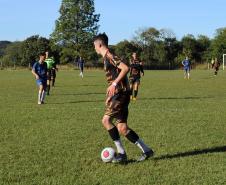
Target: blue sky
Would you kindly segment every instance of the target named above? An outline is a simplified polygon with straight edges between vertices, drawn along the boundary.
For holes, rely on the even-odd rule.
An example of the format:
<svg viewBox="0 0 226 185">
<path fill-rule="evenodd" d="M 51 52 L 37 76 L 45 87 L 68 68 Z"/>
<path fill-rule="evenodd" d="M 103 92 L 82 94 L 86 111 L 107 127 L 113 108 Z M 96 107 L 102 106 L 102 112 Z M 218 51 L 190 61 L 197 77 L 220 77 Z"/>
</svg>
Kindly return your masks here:
<svg viewBox="0 0 226 185">
<path fill-rule="evenodd" d="M 216 28 L 226 27 L 226 0 L 143 0 L 95 0 L 95 5 L 96 13 L 101 13 L 100 22 L 100 32 L 105 31 L 109 36 L 110 44 L 115 44 L 125 39 L 131 40 L 138 29 L 152 27 L 159 29 L 165 28 L 173 30 L 177 38 L 180 39 L 185 35 L 189 33 L 194 35 L 203 34 L 213 39 Z M 48 38 L 54 29 L 55 25 L 55 20 L 60 16 L 58 11 L 62 0 L 0 0 L 0 40 L 8 40 L 12 41 L 19 40 L 23 40 L 32 35 L 38 34 Z"/>
</svg>

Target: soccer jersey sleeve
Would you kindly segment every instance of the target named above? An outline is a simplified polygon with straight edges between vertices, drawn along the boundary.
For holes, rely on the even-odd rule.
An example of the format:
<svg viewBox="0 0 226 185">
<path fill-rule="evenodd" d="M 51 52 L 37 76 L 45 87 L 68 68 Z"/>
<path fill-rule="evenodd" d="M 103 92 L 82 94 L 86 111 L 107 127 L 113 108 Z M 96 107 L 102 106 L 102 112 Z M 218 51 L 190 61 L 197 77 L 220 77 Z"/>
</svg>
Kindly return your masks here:
<svg viewBox="0 0 226 185">
<path fill-rule="evenodd" d="M 36 69 L 37 63 L 36 61 L 32 68 L 32 70 L 36 72 L 37 70 Z"/>
<path fill-rule="evenodd" d="M 113 56 L 112 61 L 113 63 L 116 67 L 119 66 L 120 62 L 121 64 L 121 59 L 119 57 L 115 56 Z"/>
</svg>

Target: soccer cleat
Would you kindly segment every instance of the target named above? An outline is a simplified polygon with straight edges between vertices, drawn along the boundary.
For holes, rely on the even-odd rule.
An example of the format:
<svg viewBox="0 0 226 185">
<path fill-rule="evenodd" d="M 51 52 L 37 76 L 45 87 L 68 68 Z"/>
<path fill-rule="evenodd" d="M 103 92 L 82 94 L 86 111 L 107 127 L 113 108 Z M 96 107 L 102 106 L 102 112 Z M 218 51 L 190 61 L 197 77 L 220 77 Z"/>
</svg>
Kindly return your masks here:
<svg viewBox="0 0 226 185">
<path fill-rule="evenodd" d="M 43 103 L 40 101 L 38 101 L 38 105 L 41 105 Z"/>
<path fill-rule="evenodd" d="M 131 101 L 133 98 L 132 94 L 130 97 Z"/>
<path fill-rule="evenodd" d="M 133 97 L 133 101 L 136 101 L 136 97 Z"/>
<path fill-rule="evenodd" d="M 41 104 L 45 104 L 44 101 L 41 101 Z"/>
<path fill-rule="evenodd" d="M 128 155 L 119 153 L 113 158 L 112 163 L 125 163 L 127 160 L 127 156 Z"/>
<path fill-rule="evenodd" d="M 150 151 L 143 153 L 142 154 L 137 160 L 137 162 L 140 162 L 146 160 L 154 155 L 154 153 L 150 148 Z"/>
</svg>

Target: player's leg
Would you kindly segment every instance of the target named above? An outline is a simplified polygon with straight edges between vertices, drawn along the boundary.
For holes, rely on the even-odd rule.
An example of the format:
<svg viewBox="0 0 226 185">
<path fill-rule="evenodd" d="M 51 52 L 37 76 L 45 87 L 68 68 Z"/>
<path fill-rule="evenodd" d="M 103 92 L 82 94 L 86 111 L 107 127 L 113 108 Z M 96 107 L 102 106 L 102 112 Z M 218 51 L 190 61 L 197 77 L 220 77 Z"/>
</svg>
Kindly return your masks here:
<svg viewBox="0 0 226 185">
<path fill-rule="evenodd" d="M 186 69 L 184 69 L 184 79 L 186 79 L 187 73 Z"/>
<path fill-rule="evenodd" d="M 46 94 L 49 95 L 50 94 L 50 90 L 51 78 L 51 70 L 48 70 L 47 75 L 47 81 Z"/>
<path fill-rule="evenodd" d="M 52 80 L 47 80 L 47 85 L 46 92 L 47 90 L 47 95 L 50 95 L 50 81 Z"/>
<path fill-rule="evenodd" d="M 44 79 L 43 82 L 43 88 L 41 96 L 41 104 L 44 104 L 45 94 L 46 96 L 47 83 Z"/>
<path fill-rule="evenodd" d="M 53 70 L 52 73 L 51 82 L 52 80 L 52 87 L 56 86 L 55 85 L 56 74 L 56 70 Z"/>
<path fill-rule="evenodd" d="M 42 104 L 42 95 L 43 89 L 43 85 L 41 82 L 39 86 L 38 99 L 38 103 L 39 105 Z"/>
<path fill-rule="evenodd" d="M 216 76 L 218 72 L 218 68 L 216 66 L 215 71 L 215 76 Z"/>
<path fill-rule="evenodd" d="M 128 107 L 130 99 L 128 94 L 122 94 L 118 99 L 119 104 L 118 104 L 116 109 L 118 109 L 117 119 L 116 124 L 117 122 L 117 128 L 120 134 L 124 135 L 128 140 L 137 146 L 142 150 L 142 154 L 138 161 L 142 161 L 152 156 L 153 155 L 153 151 L 140 139 L 137 133 L 130 128 L 129 128 L 127 124 L 128 114 Z"/>
<path fill-rule="evenodd" d="M 141 80 L 137 79 L 134 84 L 134 96 L 133 100 L 136 100 L 138 93 L 138 89 L 140 82 L 140 81 Z"/>
<path fill-rule="evenodd" d="M 119 133 L 125 136 L 130 142 L 134 144 L 142 151 L 142 155 L 138 158 L 138 161 L 142 161 L 152 156 L 153 156 L 154 153 L 151 148 L 147 146 L 134 130 L 133 130 L 127 126 L 127 123 L 118 123 L 117 126 Z"/>
<path fill-rule="evenodd" d="M 130 98 L 132 101 L 133 97 L 133 93 L 134 85 L 133 78 L 130 78 L 129 82 L 130 86 Z"/>
<path fill-rule="evenodd" d="M 81 65 L 81 76 L 83 79 L 83 71 L 84 67 L 85 66 Z"/>
<path fill-rule="evenodd" d="M 36 82 L 36 83 L 38 87 L 38 104 L 41 104 L 41 99 L 43 88 L 42 80 L 41 79 L 37 79 Z"/>
<path fill-rule="evenodd" d="M 120 156 L 120 161 L 119 159 L 112 162 L 121 162 L 126 160 L 127 159 L 125 150 L 122 144 L 119 134 L 117 127 L 113 124 L 112 123 L 112 118 L 110 116 L 106 115 L 104 115 L 102 121 L 102 123 L 105 128 L 108 132 L 115 145 L 117 149 L 118 156 Z"/>
<path fill-rule="evenodd" d="M 188 68 L 187 73 L 187 79 L 190 79 L 190 70 Z"/>
</svg>

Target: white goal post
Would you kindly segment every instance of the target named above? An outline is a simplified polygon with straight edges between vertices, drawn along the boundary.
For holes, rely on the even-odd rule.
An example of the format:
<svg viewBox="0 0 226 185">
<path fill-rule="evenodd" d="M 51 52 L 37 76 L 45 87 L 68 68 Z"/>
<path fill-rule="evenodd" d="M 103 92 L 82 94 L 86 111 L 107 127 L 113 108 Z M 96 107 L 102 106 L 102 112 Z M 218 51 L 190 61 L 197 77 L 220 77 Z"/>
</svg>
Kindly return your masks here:
<svg viewBox="0 0 226 185">
<path fill-rule="evenodd" d="M 223 54 L 223 69 L 224 71 L 224 66 L 226 62 L 225 59 L 226 61 L 226 54 Z"/>
</svg>

